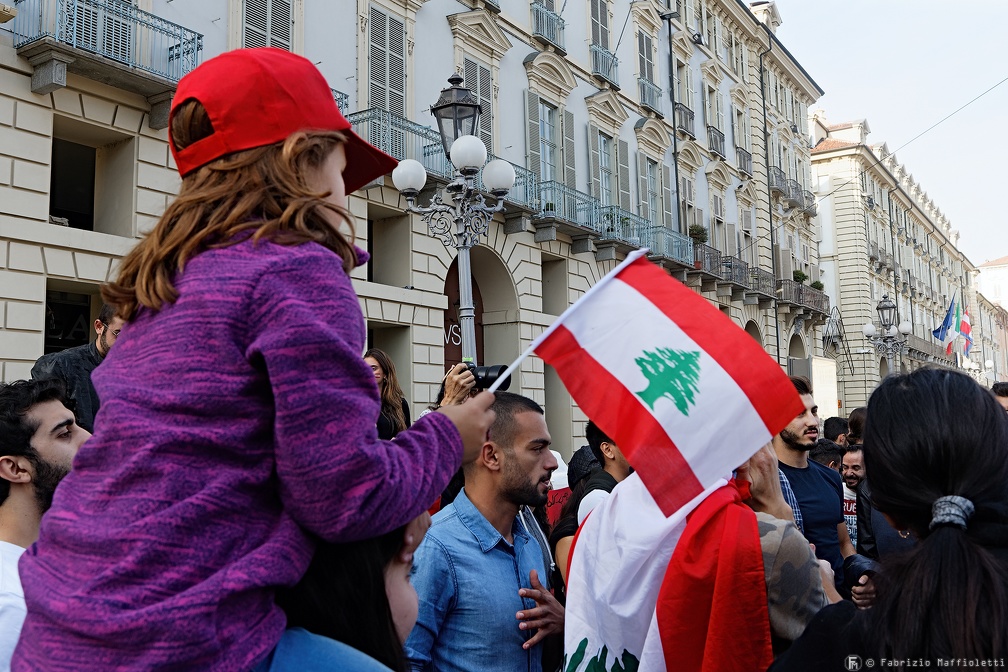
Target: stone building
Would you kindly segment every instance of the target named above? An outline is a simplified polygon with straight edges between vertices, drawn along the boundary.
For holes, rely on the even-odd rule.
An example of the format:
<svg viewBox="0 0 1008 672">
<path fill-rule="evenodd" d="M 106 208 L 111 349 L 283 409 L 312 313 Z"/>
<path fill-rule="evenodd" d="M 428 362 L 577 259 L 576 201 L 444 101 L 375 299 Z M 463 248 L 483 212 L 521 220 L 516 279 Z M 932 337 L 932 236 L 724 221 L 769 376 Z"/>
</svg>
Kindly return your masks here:
<svg viewBox="0 0 1008 672">
<path fill-rule="evenodd" d="M 451 73 L 459 72 L 484 106 L 480 134 L 491 155 L 513 163 L 519 180 L 473 255 L 479 363 L 509 363 L 550 323 L 632 249 L 647 245 L 656 261 L 731 317 L 784 366 L 800 374 L 822 369 L 822 326 L 831 310 L 828 295 L 810 285 L 821 278 L 806 111 L 823 92 L 773 33 L 782 19 L 771 1 L 747 6 L 736 0 L 596 0 L 573 4 L 542 0 L 357 0 L 337 3 L 289 0 L 21 0 L 1 14 L 0 69 L 0 355 L 3 380 L 26 377 L 34 360 L 44 352 L 84 342 L 98 309 L 97 285 L 114 275 L 117 261 L 159 217 L 180 183 L 166 143 L 167 108 L 178 79 L 202 60 L 233 48 L 269 45 L 300 52 L 317 64 L 358 132 L 396 157 L 421 160 L 430 175 L 423 201 L 453 174 L 428 111 Z M 434 238 L 386 177 L 350 198 L 360 243 L 374 260 L 353 277 L 369 327 L 369 342 L 391 353 L 414 409 L 431 402 L 447 365 L 459 359 L 458 286 L 453 251 Z M 534 357 L 526 360 L 512 387 L 545 404 L 552 434 L 562 453 L 579 444 L 585 420 L 549 367 Z"/>
</svg>

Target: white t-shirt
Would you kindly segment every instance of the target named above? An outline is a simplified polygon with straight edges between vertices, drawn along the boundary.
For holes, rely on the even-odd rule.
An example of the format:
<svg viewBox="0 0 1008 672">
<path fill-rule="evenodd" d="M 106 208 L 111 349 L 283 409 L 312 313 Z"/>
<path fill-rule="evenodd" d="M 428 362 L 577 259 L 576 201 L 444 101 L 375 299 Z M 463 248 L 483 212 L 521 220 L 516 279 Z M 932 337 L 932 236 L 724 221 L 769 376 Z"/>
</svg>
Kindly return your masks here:
<svg viewBox="0 0 1008 672">
<path fill-rule="evenodd" d="M 857 523 L 856 500 L 857 496 L 856 493 L 847 487 L 845 482 L 843 488 L 844 497 L 843 508 L 845 523 L 848 529 L 852 544 L 856 547 L 857 543 Z"/>
<path fill-rule="evenodd" d="M 18 562 L 25 549 L 9 542 L 0 541 L 0 672 L 9 672 L 12 655 L 20 636 L 23 621 L 26 615 L 26 607 L 18 570 Z"/>
</svg>

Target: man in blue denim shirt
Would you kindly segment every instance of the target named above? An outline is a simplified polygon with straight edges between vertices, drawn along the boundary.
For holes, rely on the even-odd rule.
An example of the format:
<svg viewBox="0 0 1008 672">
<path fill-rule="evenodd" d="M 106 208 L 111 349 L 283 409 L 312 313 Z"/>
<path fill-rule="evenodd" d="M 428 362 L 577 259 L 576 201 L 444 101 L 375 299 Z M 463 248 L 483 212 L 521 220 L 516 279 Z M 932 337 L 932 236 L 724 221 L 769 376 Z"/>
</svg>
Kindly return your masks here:
<svg viewBox="0 0 1008 672">
<path fill-rule="evenodd" d="M 559 465 L 549 449 L 551 441 L 540 405 L 520 395 L 498 392 L 493 407 L 497 417 L 477 460 L 465 467 L 465 487 L 453 503 L 438 513 L 415 555 L 413 582 L 419 596 L 419 618 L 405 645 L 412 670 L 447 672 L 541 672 L 542 640 L 548 635 L 563 631 L 563 608 L 538 579 L 547 575 L 543 552 L 535 531 L 519 515 L 520 507 L 546 504 L 550 475 Z"/>
</svg>

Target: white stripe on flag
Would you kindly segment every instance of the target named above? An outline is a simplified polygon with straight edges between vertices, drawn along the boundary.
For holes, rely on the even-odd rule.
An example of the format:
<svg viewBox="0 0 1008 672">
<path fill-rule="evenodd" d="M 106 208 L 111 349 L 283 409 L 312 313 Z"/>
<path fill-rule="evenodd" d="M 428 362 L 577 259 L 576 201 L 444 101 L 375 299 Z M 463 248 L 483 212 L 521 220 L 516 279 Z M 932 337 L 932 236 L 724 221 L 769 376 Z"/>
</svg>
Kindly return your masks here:
<svg viewBox="0 0 1008 672">
<path fill-rule="evenodd" d="M 588 354 L 606 368 L 632 392 L 637 393 L 648 388 L 648 380 L 634 361 L 634 357 L 662 348 L 701 353 L 699 361 L 700 373 L 698 388 L 687 416 L 682 414 L 668 398 L 658 398 L 653 411 L 642 399 L 640 405 L 654 416 L 673 440 L 701 484 L 708 485 L 726 474 L 726 460 L 734 466 L 742 463 L 753 454 L 753 446 L 768 442 L 773 438 L 746 395 L 727 372 L 694 341 L 645 297 L 617 277 L 603 291 L 585 299 L 581 310 L 571 313 L 564 324 Z M 736 419 L 729 432 L 712 433 L 711 427 L 719 426 L 717 419 L 725 417 Z"/>
</svg>

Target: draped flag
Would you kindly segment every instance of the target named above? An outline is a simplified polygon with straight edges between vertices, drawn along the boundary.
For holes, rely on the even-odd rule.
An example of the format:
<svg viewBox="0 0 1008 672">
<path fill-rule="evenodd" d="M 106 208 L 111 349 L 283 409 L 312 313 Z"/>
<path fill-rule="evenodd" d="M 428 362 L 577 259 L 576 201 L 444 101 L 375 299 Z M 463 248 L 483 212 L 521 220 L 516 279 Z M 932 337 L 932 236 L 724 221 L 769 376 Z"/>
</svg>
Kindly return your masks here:
<svg viewBox="0 0 1008 672">
<path fill-rule="evenodd" d="M 966 308 L 964 305 L 962 312 L 959 329 L 959 333 L 965 339 L 964 348 L 964 355 L 968 357 L 973 344 L 973 340 L 971 336 L 971 325 L 969 316 Z"/>
<path fill-rule="evenodd" d="M 951 350 L 952 344 L 958 334 L 957 329 L 959 322 L 957 314 L 958 305 L 954 295 L 942 324 L 932 332 L 934 338 L 940 340 L 946 349 L 947 354 L 951 354 Z"/>
<path fill-rule="evenodd" d="M 676 280 L 644 257 L 646 250 L 637 251 L 595 285 L 529 347 L 554 368 L 577 404 L 614 441 L 637 471 L 665 515 L 671 515 L 749 457 L 805 408 L 788 378 L 757 341 L 702 296 Z"/>
</svg>

